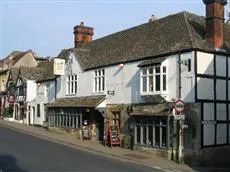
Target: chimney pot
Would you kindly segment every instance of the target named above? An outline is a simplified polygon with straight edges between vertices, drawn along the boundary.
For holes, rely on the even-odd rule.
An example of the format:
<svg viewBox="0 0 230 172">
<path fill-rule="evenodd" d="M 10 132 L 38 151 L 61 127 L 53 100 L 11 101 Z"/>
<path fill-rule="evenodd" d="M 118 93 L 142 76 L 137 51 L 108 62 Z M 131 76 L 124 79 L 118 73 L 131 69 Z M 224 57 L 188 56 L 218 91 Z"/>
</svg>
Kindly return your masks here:
<svg viewBox="0 0 230 172">
<path fill-rule="evenodd" d="M 75 48 L 79 48 L 86 44 L 87 43 L 91 42 L 93 37 L 92 37 L 94 33 L 93 31 L 94 29 L 92 27 L 84 26 L 84 22 L 80 22 L 80 25 L 75 26 L 74 29 L 74 36 Z"/>
<path fill-rule="evenodd" d="M 227 0 L 203 0 L 203 1 L 206 5 L 206 39 L 210 45 L 211 46 L 214 48 L 222 48 L 222 47 L 224 43 L 224 7 L 227 3 Z"/>
<path fill-rule="evenodd" d="M 154 15 L 151 15 L 150 20 L 149 18 L 149 22 L 152 22 L 158 19 L 158 17 Z"/>
</svg>

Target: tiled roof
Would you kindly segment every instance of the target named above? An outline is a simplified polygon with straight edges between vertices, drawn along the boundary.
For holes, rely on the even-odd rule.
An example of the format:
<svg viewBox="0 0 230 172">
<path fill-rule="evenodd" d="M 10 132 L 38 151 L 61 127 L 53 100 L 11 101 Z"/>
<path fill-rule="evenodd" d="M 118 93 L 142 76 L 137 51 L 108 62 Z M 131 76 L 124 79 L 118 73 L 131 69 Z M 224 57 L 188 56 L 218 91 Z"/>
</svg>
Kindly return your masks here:
<svg viewBox="0 0 230 172">
<path fill-rule="evenodd" d="M 13 84 L 17 84 L 16 83 L 18 76 L 19 72 L 19 68 L 11 68 L 9 76 L 11 76 L 11 77 Z"/>
<path fill-rule="evenodd" d="M 133 105 L 131 106 L 132 108 L 132 112 L 128 114 L 130 115 L 139 116 L 139 115 L 144 116 L 168 116 L 172 111 L 173 107 L 172 103 L 157 103 L 159 104 L 143 105 Z"/>
<path fill-rule="evenodd" d="M 138 67 L 141 67 L 150 65 L 154 64 L 158 64 L 162 62 L 167 58 L 163 57 L 159 57 L 161 58 L 152 59 L 144 61 L 139 64 L 138 63 Z"/>
<path fill-rule="evenodd" d="M 182 12 L 177 14 L 172 15 L 150 22 L 119 32 L 115 33 L 99 39 L 93 41 L 87 44 L 83 47 L 78 49 L 66 49 L 62 51 L 58 56 L 65 59 L 69 55 L 70 51 L 73 51 L 78 59 L 83 69 L 86 70 L 127 62 L 145 60 L 161 56 L 165 54 L 173 53 L 178 52 L 183 50 L 196 49 L 200 49 L 208 51 L 215 51 L 215 49 L 209 46 L 205 38 L 206 31 L 205 18 L 197 15 L 186 12 Z M 230 51 L 230 28 L 229 24 L 225 24 L 225 41 L 224 48 Z"/>
<path fill-rule="evenodd" d="M 88 96 L 86 97 L 64 98 L 58 99 L 53 102 L 52 103 L 47 106 L 49 107 L 95 107 L 102 102 L 105 98 L 105 96 Z"/>
<path fill-rule="evenodd" d="M 12 60 L 16 58 L 17 60 L 20 55 L 24 55 L 25 52 L 20 51 L 16 50 L 15 50 L 12 52 L 6 57 L 2 59 L 0 59 L 0 66 L 4 67 L 3 66 L 5 62 L 6 63 L 9 59 L 11 56 Z"/>
<path fill-rule="evenodd" d="M 59 53 L 60 54 L 56 57 L 59 58 L 67 60 L 68 56 L 69 58 L 70 52 L 73 50 L 71 49 L 64 49 Z"/>
<path fill-rule="evenodd" d="M 43 61 L 39 63 L 37 67 L 32 67 L 34 68 L 28 67 L 20 67 L 20 72 L 23 78 L 23 79 L 32 80 L 37 80 L 35 81 L 39 82 L 47 80 L 50 80 L 55 78 L 55 75 L 53 73 L 53 60 L 49 61 Z"/>
</svg>

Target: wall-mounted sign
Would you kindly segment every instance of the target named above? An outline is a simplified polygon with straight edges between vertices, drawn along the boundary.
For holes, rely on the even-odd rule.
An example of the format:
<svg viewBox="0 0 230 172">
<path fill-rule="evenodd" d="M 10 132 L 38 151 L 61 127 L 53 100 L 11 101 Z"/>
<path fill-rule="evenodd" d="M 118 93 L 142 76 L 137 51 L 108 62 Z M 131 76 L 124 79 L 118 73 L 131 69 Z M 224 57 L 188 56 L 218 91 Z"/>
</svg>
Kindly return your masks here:
<svg viewBox="0 0 230 172">
<path fill-rule="evenodd" d="M 177 113 L 178 112 L 179 113 L 184 112 L 185 108 L 185 104 L 184 101 L 183 101 L 179 99 L 175 102 L 174 107 Z"/>
<path fill-rule="evenodd" d="M 177 120 L 184 120 L 185 119 L 185 115 L 174 115 L 174 119 Z"/>
<path fill-rule="evenodd" d="M 55 58 L 54 61 L 53 69 L 54 75 L 64 75 L 65 73 L 64 69 L 65 65 L 65 61 L 66 60 L 62 59 Z"/>
</svg>

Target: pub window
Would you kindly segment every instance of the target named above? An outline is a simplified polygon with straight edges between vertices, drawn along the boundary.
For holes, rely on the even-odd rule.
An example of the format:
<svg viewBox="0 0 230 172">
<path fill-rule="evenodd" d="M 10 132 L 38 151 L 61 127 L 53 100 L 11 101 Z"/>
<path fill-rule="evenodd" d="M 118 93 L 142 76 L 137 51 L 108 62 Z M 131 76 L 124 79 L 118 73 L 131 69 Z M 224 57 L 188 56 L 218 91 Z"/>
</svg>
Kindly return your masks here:
<svg viewBox="0 0 230 172">
<path fill-rule="evenodd" d="M 37 117 L 40 117 L 40 104 L 37 104 Z"/>
<path fill-rule="evenodd" d="M 146 67 L 141 69 L 141 73 L 140 77 L 141 83 L 140 81 L 141 85 L 140 87 L 141 89 L 141 93 L 149 94 L 153 93 L 157 93 L 161 91 L 167 91 L 167 67 L 162 65 L 158 65 L 156 66 Z"/>
<path fill-rule="evenodd" d="M 140 137 L 141 129 L 140 130 L 140 125 L 137 125 L 136 128 L 137 128 L 136 139 L 137 143 L 140 144 L 140 139 L 141 141 Z"/>
<path fill-rule="evenodd" d="M 69 95 L 76 94 L 77 92 L 77 75 L 69 75 L 68 77 L 67 75 L 66 88 L 66 94 Z"/>
<path fill-rule="evenodd" d="M 105 70 L 103 69 L 99 69 L 101 70 L 95 70 L 94 73 L 94 92 L 104 92 L 105 86 Z"/>
<path fill-rule="evenodd" d="M 160 147 L 165 148 L 167 145 L 167 122 L 166 118 L 163 118 L 155 117 L 153 118 L 147 118 L 140 120 L 136 120 L 136 128 L 135 132 L 136 132 L 134 136 L 135 136 L 136 143 L 134 143 L 141 146 L 154 147 Z M 141 133 L 141 129 L 142 127 L 142 131 Z M 153 122 L 150 122 L 151 121 Z"/>
</svg>

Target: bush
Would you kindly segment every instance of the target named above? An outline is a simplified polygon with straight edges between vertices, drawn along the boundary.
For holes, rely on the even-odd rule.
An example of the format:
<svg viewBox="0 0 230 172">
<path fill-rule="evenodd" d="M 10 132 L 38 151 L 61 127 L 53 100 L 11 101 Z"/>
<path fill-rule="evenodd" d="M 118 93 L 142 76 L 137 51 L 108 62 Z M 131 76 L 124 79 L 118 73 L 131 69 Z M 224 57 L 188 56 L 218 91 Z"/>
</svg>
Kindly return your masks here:
<svg viewBox="0 0 230 172">
<path fill-rule="evenodd" d="M 12 118 L 13 116 L 13 108 L 11 107 L 6 107 L 8 108 L 4 108 L 3 111 L 3 117 Z"/>
<path fill-rule="evenodd" d="M 132 137 L 128 135 L 124 135 L 123 137 L 122 135 L 122 147 L 128 149 L 132 149 L 133 146 Z"/>
</svg>

